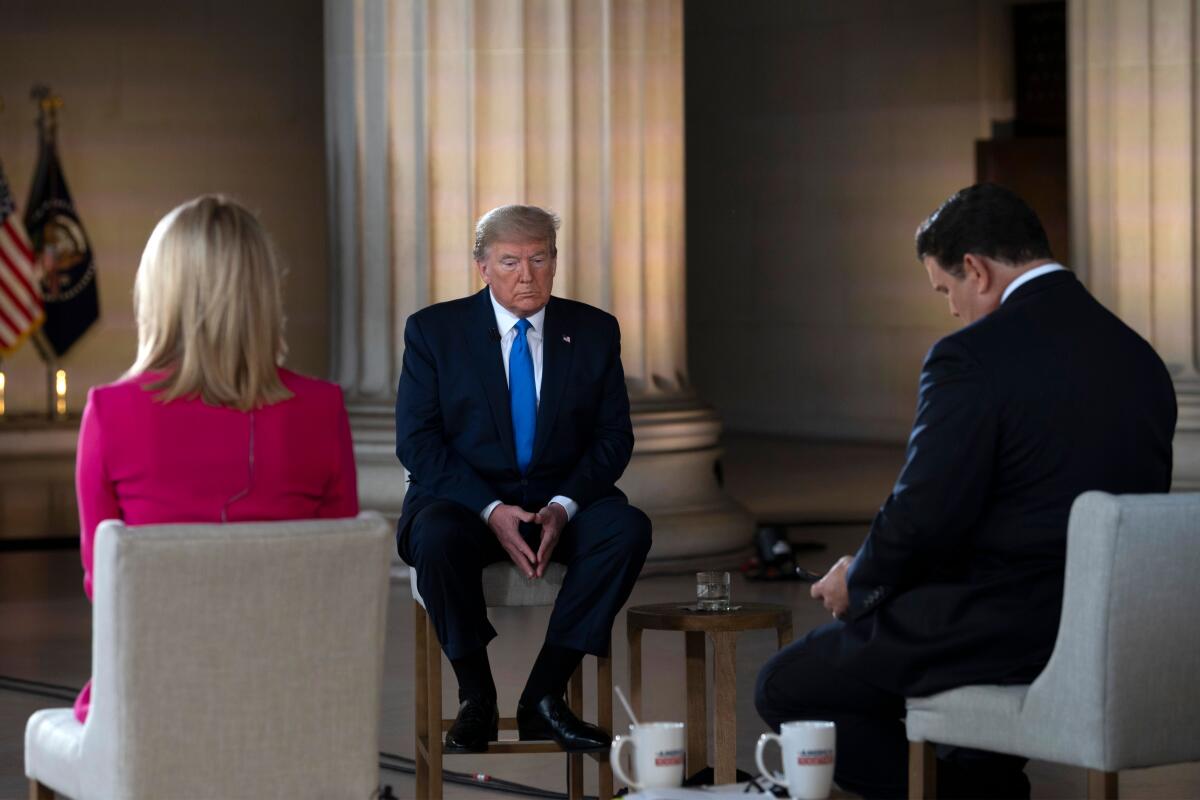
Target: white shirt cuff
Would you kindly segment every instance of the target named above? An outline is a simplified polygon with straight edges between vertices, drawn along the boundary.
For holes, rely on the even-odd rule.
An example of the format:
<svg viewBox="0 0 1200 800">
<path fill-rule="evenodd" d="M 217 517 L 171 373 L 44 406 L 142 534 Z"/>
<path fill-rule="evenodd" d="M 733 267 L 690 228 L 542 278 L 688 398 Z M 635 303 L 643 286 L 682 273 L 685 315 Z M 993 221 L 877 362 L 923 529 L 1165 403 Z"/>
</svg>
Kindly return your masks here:
<svg viewBox="0 0 1200 800">
<path fill-rule="evenodd" d="M 557 495 L 550 500 L 550 503 L 557 503 L 566 511 L 568 523 L 575 515 L 579 508 L 577 503 L 568 497 Z"/>
<path fill-rule="evenodd" d="M 491 514 L 497 506 L 501 505 L 501 500 L 495 500 L 483 509 L 480 515 L 484 523 L 487 524 Z"/>
</svg>

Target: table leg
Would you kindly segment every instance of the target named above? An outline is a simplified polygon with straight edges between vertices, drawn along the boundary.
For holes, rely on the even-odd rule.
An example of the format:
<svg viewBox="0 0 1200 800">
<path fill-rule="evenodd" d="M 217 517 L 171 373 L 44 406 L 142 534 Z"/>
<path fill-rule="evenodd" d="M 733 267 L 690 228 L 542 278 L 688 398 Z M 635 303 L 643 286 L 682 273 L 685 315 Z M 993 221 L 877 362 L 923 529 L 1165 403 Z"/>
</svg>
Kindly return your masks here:
<svg viewBox="0 0 1200 800">
<path fill-rule="evenodd" d="M 714 719 L 715 749 L 715 784 L 733 784 L 736 778 L 736 632 L 717 632 L 713 634 L 716 694 Z"/>
<path fill-rule="evenodd" d="M 687 709 L 686 716 L 687 753 L 686 770 L 689 776 L 703 769 L 708 765 L 707 742 L 707 709 L 706 644 L 704 632 L 698 631 L 685 632 Z"/>
<path fill-rule="evenodd" d="M 629 667 L 629 689 L 630 693 L 629 700 L 634 712 L 640 717 L 642 713 L 642 690 L 641 655 L 642 629 L 630 623 L 627 627 L 627 636 Z"/>
</svg>

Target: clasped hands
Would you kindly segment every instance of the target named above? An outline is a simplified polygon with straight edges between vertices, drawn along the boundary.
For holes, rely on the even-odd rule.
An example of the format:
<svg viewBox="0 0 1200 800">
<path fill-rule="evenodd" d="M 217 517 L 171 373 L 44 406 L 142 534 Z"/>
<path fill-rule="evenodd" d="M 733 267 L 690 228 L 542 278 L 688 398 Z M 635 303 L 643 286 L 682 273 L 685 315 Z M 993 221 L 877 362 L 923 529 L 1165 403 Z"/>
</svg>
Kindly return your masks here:
<svg viewBox="0 0 1200 800">
<path fill-rule="evenodd" d="M 499 504 L 489 515 L 487 523 L 512 561 L 527 579 L 542 578 L 567 521 L 567 511 L 558 503 L 550 503 L 535 514 L 514 505 Z M 523 522 L 541 525 L 541 540 L 536 556 L 520 534 L 519 525 Z"/>
</svg>

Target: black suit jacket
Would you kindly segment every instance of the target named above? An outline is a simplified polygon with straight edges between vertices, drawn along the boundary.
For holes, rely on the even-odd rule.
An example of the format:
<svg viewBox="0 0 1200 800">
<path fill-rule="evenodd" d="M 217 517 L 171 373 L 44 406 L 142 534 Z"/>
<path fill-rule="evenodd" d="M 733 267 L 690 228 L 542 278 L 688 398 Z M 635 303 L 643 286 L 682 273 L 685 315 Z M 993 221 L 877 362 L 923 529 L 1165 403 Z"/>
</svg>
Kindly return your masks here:
<svg viewBox="0 0 1200 800">
<path fill-rule="evenodd" d="M 878 513 L 848 575 L 851 604 L 847 623 L 814 636 L 813 646 L 828 659 L 880 687 L 914 697 L 974 683 L 1024 683 L 1032 680 L 1047 662 L 1055 640 L 1060 616 L 1068 515 L 1075 497 L 1087 490 L 1127 493 L 1164 492 L 1170 489 L 1176 406 L 1172 380 L 1152 347 L 1094 299 L 1070 272 L 1055 272 L 1022 284 L 995 312 L 936 343 L 926 358 L 921 378 L 917 412 L 903 468 L 892 493 Z"/>
<path fill-rule="evenodd" d="M 532 461 L 524 476 L 517 466 L 508 390 L 493 306 L 486 287 L 473 296 L 430 306 L 410 316 L 405 327 L 405 349 L 396 408 L 397 456 L 411 475 L 398 529 L 402 557 L 404 535 L 416 514 L 434 500 L 450 500 L 478 513 L 496 499 L 536 512 L 557 494 L 569 497 L 583 509 L 601 498 L 623 494 L 614 486 L 632 456 L 633 436 L 621 358 L 619 325 L 613 316 L 588 305 L 555 297 L 546 306 L 543 337 L 543 369 Z"/>
</svg>

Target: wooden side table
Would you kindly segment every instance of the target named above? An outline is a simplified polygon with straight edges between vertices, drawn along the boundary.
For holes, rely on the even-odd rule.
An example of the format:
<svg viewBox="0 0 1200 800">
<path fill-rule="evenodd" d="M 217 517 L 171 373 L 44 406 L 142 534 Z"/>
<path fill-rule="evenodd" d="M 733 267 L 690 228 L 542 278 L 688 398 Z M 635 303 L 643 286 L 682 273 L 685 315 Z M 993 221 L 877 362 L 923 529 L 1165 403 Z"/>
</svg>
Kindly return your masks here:
<svg viewBox="0 0 1200 800">
<path fill-rule="evenodd" d="M 687 770 L 691 775 L 707 765 L 707 702 L 705 634 L 714 642 L 715 698 L 714 730 L 716 763 L 714 777 L 716 785 L 735 783 L 736 767 L 736 638 L 741 631 L 773 628 L 777 631 L 778 647 L 782 648 L 792 640 L 792 614 L 789 608 L 777 604 L 743 603 L 735 610 L 724 612 L 704 612 L 689 610 L 686 603 L 667 603 L 632 607 L 627 612 L 627 632 L 629 652 L 629 681 L 632 707 L 640 717 L 642 709 L 641 642 L 643 630 L 679 631 L 685 633 L 687 710 Z"/>
</svg>

